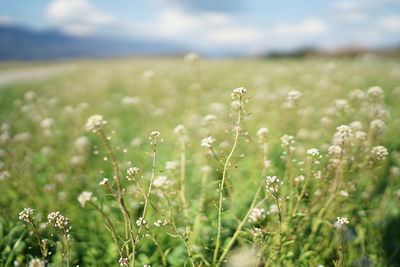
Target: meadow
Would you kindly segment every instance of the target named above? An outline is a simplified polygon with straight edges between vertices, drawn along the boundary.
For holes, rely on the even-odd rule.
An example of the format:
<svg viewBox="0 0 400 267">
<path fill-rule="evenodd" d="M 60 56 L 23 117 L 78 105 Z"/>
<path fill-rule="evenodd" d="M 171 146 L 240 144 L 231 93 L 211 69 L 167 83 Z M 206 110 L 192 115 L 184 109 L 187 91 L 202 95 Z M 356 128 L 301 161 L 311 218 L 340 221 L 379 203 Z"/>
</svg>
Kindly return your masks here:
<svg viewBox="0 0 400 267">
<path fill-rule="evenodd" d="M 395 59 L 366 57 L 353 59 L 204 59 L 191 54 L 183 58 L 144 58 L 71 61 L 65 73 L 0 85 L 0 266 L 316 266 L 400 266 L 400 107 L 400 62 Z M 29 67 L 58 68 L 63 62 L 34 62 Z M 22 68 L 25 63 L 2 63 L 0 71 Z"/>
</svg>

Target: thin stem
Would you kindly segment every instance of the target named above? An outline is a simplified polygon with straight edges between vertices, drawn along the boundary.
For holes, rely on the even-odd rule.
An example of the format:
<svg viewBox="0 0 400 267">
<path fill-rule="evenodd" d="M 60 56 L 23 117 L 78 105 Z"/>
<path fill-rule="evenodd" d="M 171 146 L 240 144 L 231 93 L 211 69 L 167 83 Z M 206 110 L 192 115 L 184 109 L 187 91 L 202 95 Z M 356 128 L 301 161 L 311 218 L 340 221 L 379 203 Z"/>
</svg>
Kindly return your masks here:
<svg viewBox="0 0 400 267">
<path fill-rule="evenodd" d="M 230 152 L 225 162 L 223 170 L 222 179 L 219 190 L 219 196 L 218 217 L 218 222 L 217 231 L 216 244 L 213 257 L 213 264 L 215 264 L 216 263 L 219 251 L 221 235 L 222 213 L 223 195 L 223 191 L 225 183 L 225 181 L 227 177 L 227 169 L 236 147 L 238 142 L 238 139 L 240 131 L 241 113 L 242 111 L 241 106 L 238 111 L 237 121 L 235 127 L 236 133 L 235 131 L 234 143 Z M 240 102 L 241 104 L 241 100 L 240 98 Z"/>
</svg>

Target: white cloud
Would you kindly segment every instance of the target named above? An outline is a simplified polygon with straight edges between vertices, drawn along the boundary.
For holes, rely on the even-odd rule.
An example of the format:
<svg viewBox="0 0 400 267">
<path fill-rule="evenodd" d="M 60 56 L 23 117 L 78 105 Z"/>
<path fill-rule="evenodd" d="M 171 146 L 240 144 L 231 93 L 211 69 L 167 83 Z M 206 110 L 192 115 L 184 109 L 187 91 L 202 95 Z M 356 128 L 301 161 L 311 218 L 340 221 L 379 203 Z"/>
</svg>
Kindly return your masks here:
<svg viewBox="0 0 400 267">
<path fill-rule="evenodd" d="M 400 16 L 396 15 L 389 15 L 382 18 L 378 21 L 378 25 L 382 28 L 382 30 L 393 32 L 399 32 L 400 34 Z"/>
<path fill-rule="evenodd" d="M 12 23 L 12 19 L 8 16 L 0 16 L 0 25 L 7 25 Z"/>
<path fill-rule="evenodd" d="M 300 22 L 296 24 L 282 23 L 277 25 L 272 29 L 272 33 L 281 36 L 294 36 L 292 35 L 301 36 L 312 36 L 324 34 L 328 31 L 328 27 L 326 23 L 320 19 L 311 17 L 312 18 L 307 18 Z"/>
<path fill-rule="evenodd" d="M 98 10 L 87 0 L 55 0 L 48 5 L 46 11 L 46 15 L 49 21 L 54 25 L 55 25 L 65 32 L 76 35 L 86 35 L 95 32 L 100 27 L 114 22 L 114 17 L 108 14 Z"/>
</svg>

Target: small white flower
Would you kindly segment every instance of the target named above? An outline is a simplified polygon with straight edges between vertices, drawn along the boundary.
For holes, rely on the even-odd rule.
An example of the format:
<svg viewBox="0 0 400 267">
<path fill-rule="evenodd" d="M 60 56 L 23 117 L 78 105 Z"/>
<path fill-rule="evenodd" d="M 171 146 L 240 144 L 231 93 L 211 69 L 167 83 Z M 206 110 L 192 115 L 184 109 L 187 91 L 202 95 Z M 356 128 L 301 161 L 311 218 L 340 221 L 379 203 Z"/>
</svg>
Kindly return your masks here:
<svg viewBox="0 0 400 267">
<path fill-rule="evenodd" d="M 31 208 L 24 208 L 19 214 L 19 220 L 21 220 L 27 222 L 28 222 L 32 219 L 34 219 L 34 217 L 32 215 L 34 214 L 35 210 Z"/>
<path fill-rule="evenodd" d="M 339 230 L 340 229 L 342 229 L 344 225 L 349 223 L 348 219 L 345 217 L 337 217 L 337 219 L 335 223 L 334 222 L 334 227 Z"/>
<path fill-rule="evenodd" d="M 302 175 L 295 177 L 294 180 L 296 183 L 306 180 L 304 179 L 306 178 Z"/>
<path fill-rule="evenodd" d="M 99 184 L 100 186 L 104 186 L 108 183 L 109 179 L 107 178 L 103 178 L 103 179 Z"/>
<path fill-rule="evenodd" d="M 153 186 L 156 187 L 164 187 L 172 185 L 174 183 L 170 180 L 169 180 L 167 176 L 156 176 L 158 177 L 154 178 L 153 182 Z"/>
<path fill-rule="evenodd" d="M 248 221 L 251 222 L 256 222 L 260 221 L 265 218 L 265 210 L 263 209 L 253 208 L 250 213 Z"/>
<path fill-rule="evenodd" d="M 371 152 L 377 161 L 378 160 L 384 160 L 389 153 L 388 153 L 387 149 L 383 146 L 377 146 L 373 148 L 372 148 Z"/>
<path fill-rule="evenodd" d="M 140 170 L 138 167 L 129 167 L 126 172 L 127 174 L 126 178 L 129 180 L 133 179 Z"/>
<path fill-rule="evenodd" d="M 236 99 L 241 98 L 247 93 L 247 89 L 243 87 L 241 87 L 233 89 L 232 93 L 231 95 L 233 99 Z"/>
<path fill-rule="evenodd" d="M 265 127 L 260 128 L 257 132 L 257 134 L 256 134 L 259 139 L 263 141 L 265 141 L 267 138 L 269 133 L 269 129 Z"/>
<path fill-rule="evenodd" d="M 84 191 L 78 196 L 78 200 L 83 208 L 84 206 L 85 208 L 86 203 L 92 200 L 92 196 L 93 194 L 92 192 Z"/>
<path fill-rule="evenodd" d="M 136 222 L 137 226 L 140 226 L 148 224 L 147 223 L 147 221 L 141 217 L 140 216 Z"/>
<path fill-rule="evenodd" d="M 150 133 L 150 137 L 156 138 L 160 136 L 160 132 L 158 131 L 153 131 Z"/>
<path fill-rule="evenodd" d="M 286 134 L 282 136 L 281 139 L 282 146 L 289 146 L 295 142 L 295 141 L 293 136 L 287 135 Z"/>
<path fill-rule="evenodd" d="M 177 168 L 179 164 L 179 162 L 175 161 L 167 161 L 165 164 L 165 169 L 168 170 L 173 170 L 177 169 Z"/>
<path fill-rule="evenodd" d="M 307 152 L 308 155 L 314 158 L 318 158 L 320 155 L 319 150 L 315 148 L 311 148 L 313 149 L 308 149 Z"/>
<path fill-rule="evenodd" d="M 128 258 L 121 257 L 118 262 L 120 266 L 124 267 L 128 267 L 129 266 L 129 262 Z"/>
<path fill-rule="evenodd" d="M 213 144 L 216 140 L 216 139 L 210 136 L 211 137 L 207 137 L 203 139 L 202 138 L 201 145 L 202 147 L 206 147 L 211 148 L 212 142 Z"/>
<path fill-rule="evenodd" d="M 101 127 L 107 123 L 108 122 L 104 120 L 102 115 L 94 115 L 90 117 L 89 117 L 88 121 L 87 119 L 86 128 L 87 130 L 92 132 L 94 133 L 98 132 L 101 128 Z"/>
<path fill-rule="evenodd" d="M 40 259 L 36 258 L 34 259 L 32 259 L 29 263 L 28 267 L 45 267 L 45 262 Z"/>
</svg>

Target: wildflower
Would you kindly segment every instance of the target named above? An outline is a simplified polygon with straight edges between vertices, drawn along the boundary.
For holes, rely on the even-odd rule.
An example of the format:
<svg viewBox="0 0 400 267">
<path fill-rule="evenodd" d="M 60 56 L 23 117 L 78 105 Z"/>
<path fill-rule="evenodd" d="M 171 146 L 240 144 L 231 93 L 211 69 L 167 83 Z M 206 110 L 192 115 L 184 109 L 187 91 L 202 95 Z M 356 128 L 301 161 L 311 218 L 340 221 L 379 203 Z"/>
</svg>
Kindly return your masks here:
<svg viewBox="0 0 400 267">
<path fill-rule="evenodd" d="M 158 187 L 163 187 L 171 185 L 173 182 L 170 180 L 169 180 L 167 176 L 156 176 L 158 177 L 154 178 L 153 182 L 153 186 Z"/>
<path fill-rule="evenodd" d="M 295 176 L 294 181 L 297 183 L 301 181 L 304 181 L 305 179 L 306 178 L 302 175 L 296 177 Z"/>
<path fill-rule="evenodd" d="M 176 161 L 167 161 L 165 164 L 165 169 L 168 170 L 175 170 L 177 167 L 179 163 Z"/>
<path fill-rule="evenodd" d="M 207 137 L 203 139 L 202 138 L 201 145 L 202 147 L 206 147 L 211 148 L 212 142 L 213 144 L 216 140 L 216 139 L 210 136 L 211 137 Z"/>
<path fill-rule="evenodd" d="M 200 56 L 196 53 L 192 52 L 189 53 L 184 56 L 184 61 L 191 63 L 194 62 L 198 61 L 199 57 Z"/>
<path fill-rule="evenodd" d="M 128 96 L 126 96 L 122 98 L 121 103 L 122 105 L 129 106 L 134 106 L 140 103 L 140 98 L 136 97 Z"/>
<path fill-rule="evenodd" d="M 350 138 L 354 135 L 353 134 L 351 127 L 347 125 L 342 125 L 336 128 L 337 132 L 336 131 L 337 136 L 342 138 L 342 140 L 345 140 Z"/>
<path fill-rule="evenodd" d="M 29 263 L 28 267 L 45 267 L 45 262 L 40 259 L 36 258 L 32 259 Z"/>
<path fill-rule="evenodd" d="M 118 262 L 120 266 L 125 267 L 129 266 L 129 262 L 128 258 L 121 257 Z"/>
<path fill-rule="evenodd" d="M 3 181 L 9 179 L 11 177 L 11 173 L 9 171 L 5 170 L 1 172 L 0 173 L 0 181 Z"/>
<path fill-rule="evenodd" d="M 150 70 L 148 70 L 144 72 L 143 75 L 143 79 L 148 81 L 149 80 L 153 79 L 154 75 L 154 71 Z"/>
<path fill-rule="evenodd" d="M 279 189 L 279 185 L 284 184 L 275 176 L 267 176 L 266 179 L 266 191 L 269 192 L 275 192 Z"/>
<path fill-rule="evenodd" d="M 154 225 L 157 227 L 165 226 L 167 224 L 167 220 L 165 219 L 163 220 L 158 220 L 154 222 Z"/>
<path fill-rule="evenodd" d="M 28 222 L 33 219 L 35 218 L 32 215 L 34 214 L 35 210 L 31 208 L 24 208 L 19 214 L 19 220 L 26 221 L 24 222 Z"/>
<path fill-rule="evenodd" d="M 340 229 L 342 229 L 344 225 L 349 223 L 348 219 L 345 217 L 337 217 L 337 219 L 335 223 L 334 222 L 334 227 L 339 230 Z"/>
<path fill-rule="evenodd" d="M 340 112 L 341 112 L 345 111 L 349 109 L 349 105 L 347 101 L 348 100 L 342 99 L 338 99 L 340 100 L 336 100 L 335 105 L 335 109 Z"/>
<path fill-rule="evenodd" d="M 205 122 L 212 122 L 216 120 L 217 118 L 218 117 L 213 114 L 209 114 L 205 116 L 204 119 Z"/>
<path fill-rule="evenodd" d="M 107 123 L 108 122 L 104 120 L 102 115 L 94 115 L 90 117 L 89 117 L 88 121 L 87 119 L 86 128 L 87 130 L 92 132 L 94 133 L 98 132 L 101 128 L 101 127 Z"/>
<path fill-rule="evenodd" d="M 370 99 L 375 101 L 377 100 L 381 100 L 383 97 L 384 93 L 381 87 L 377 86 L 373 86 L 368 89 L 367 94 Z"/>
<path fill-rule="evenodd" d="M 180 124 L 176 126 L 173 131 L 175 135 L 179 136 L 182 137 L 180 136 L 185 136 L 186 134 L 186 129 L 184 125 Z"/>
<path fill-rule="evenodd" d="M 299 99 L 302 95 L 303 94 L 299 91 L 295 90 L 292 90 L 288 92 L 286 100 L 287 99 L 289 101 L 294 101 Z"/>
<path fill-rule="evenodd" d="M 86 203 L 92 200 L 92 194 L 93 194 L 92 192 L 84 191 L 78 196 L 78 200 L 83 208 L 84 206 L 85 208 Z"/>
<path fill-rule="evenodd" d="M 319 150 L 315 148 L 311 148 L 313 149 L 308 149 L 307 152 L 308 155 L 314 158 L 316 158 L 320 156 Z"/>
<path fill-rule="evenodd" d="M 281 138 L 281 142 L 282 144 L 280 145 L 285 146 L 289 146 L 295 142 L 294 137 L 289 135 L 283 135 Z"/>
<path fill-rule="evenodd" d="M 153 131 L 150 133 L 150 137 L 156 138 L 160 136 L 160 132 L 158 131 Z"/>
<path fill-rule="evenodd" d="M 257 132 L 257 137 L 261 140 L 265 141 L 267 139 L 269 131 L 269 129 L 265 127 L 260 128 Z"/>
<path fill-rule="evenodd" d="M 80 152 L 82 152 L 86 151 L 89 146 L 90 146 L 90 142 L 88 138 L 86 136 L 82 136 L 78 138 L 77 138 L 74 144 L 75 148 Z"/>
<path fill-rule="evenodd" d="M 70 227 L 68 227 L 69 221 L 70 220 L 62 215 L 61 215 L 59 211 L 58 211 L 48 214 L 47 219 L 48 219 L 48 223 L 61 230 L 67 230 L 67 232 L 69 231 Z"/>
<path fill-rule="evenodd" d="M 370 127 L 371 129 L 377 132 L 382 132 L 386 130 L 386 126 L 384 121 L 380 119 L 376 119 L 372 121 L 371 120 Z"/>
<path fill-rule="evenodd" d="M 109 179 L 107 178 L 103 178 L 103 179 L 99 184 L 100 186 L 104 186 L 108 183 Z"/>
<path fill-rule="evenodd" d="M 126 172 L 127 172 L 127 174 L 126 178 L 129 180 L 133 179 L 140 170 L 138 167 L 129 167 Z"/>
<path fill-rule="evenodd" d="M 356 90 L 351 91 L 349 96 L 350 96 L 351 99 L 356 100 L 363 100 L 365 98 L 365 94 L 362 90 L 358 89 L 354 89 Z"/>
<path fill-rule="evenodd" d="M 43 119 L 40 124 L 41 127 L 46 129 L 47 128 L 51 128 L 54 124 L 54 119 L 50 118 L 45 118 L 47 119 Z"/>
<path fill-rule="evenodd" d="M 350 123 L 350 126 L 353 131 L 358 131 L 362 130 L 363 126 L 361 122 L 359 121 L 352 121 L 354 122 Z"/>
<path fill-rule="evenodd" d="M 336 145 L 333 145 L 328 148 L 328 154 L 332 157 L 336 157 L 340 156 L 342 152 L 342 148 L 340 146 Z"/>
<path fill-rule="evenodd" d="M 388 153 L 387 149 L 383 146 L 377 146 L 373 148 L 372 148 L 371 152 L 377 161 L 378 160 L 384 160 L 389 153 Z"/>
<path fill-rule="evenodd" d="M 262 230 L 260 228 L 256 227 L 255 227 L 250 230 L 251 232 L 254 236 L 258 236 L 262 234 Z"/>
<path fill-rule="evenodd" d="M 136 222 L 137 226 L 140 226 L 148 224 L 147 223 L 147 221 L 141 217 L 140 216 Z"/>
<path fill-rule="evenodd" d="M 243 97 L 247 92 L 247 89 L 243 87 L 241 87 L 233 89 L 231 96 L 232 96 L 232 99 L 239 99 Z"/>
<path fill-rule="evenodd" d="M 253 208 L 250 213 L 248 221 L 251 222 L 256 222 L 260 221 L 265 218 L 265 210 L 263 209 Z"/>
</svg>

